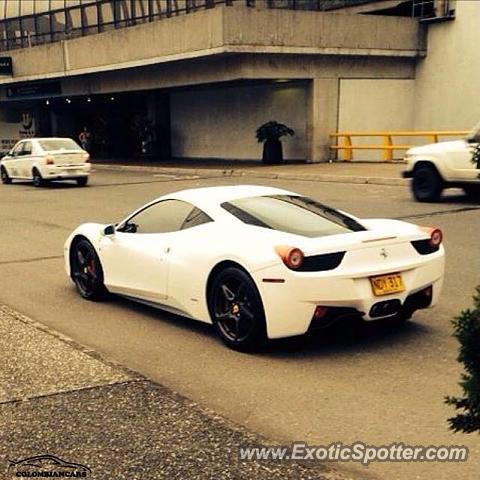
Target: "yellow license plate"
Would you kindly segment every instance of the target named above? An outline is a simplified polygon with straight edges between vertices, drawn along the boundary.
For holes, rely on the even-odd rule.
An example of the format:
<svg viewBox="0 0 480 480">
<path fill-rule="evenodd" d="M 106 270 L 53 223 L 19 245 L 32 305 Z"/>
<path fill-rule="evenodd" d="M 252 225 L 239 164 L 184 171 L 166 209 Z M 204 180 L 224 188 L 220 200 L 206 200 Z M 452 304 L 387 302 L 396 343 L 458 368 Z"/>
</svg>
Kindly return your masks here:
<svg viewBox="0 0 480 480">
<path fill-rule="evenodd" d="M 386 275 L 371 277 L 370 276 L 370 280 L 373 292 L 375 296 L 381 296 L 390 294 L 395 293 L 403 292 L 405 288 L 400 274 L 390 274 Z"/>
</svg>

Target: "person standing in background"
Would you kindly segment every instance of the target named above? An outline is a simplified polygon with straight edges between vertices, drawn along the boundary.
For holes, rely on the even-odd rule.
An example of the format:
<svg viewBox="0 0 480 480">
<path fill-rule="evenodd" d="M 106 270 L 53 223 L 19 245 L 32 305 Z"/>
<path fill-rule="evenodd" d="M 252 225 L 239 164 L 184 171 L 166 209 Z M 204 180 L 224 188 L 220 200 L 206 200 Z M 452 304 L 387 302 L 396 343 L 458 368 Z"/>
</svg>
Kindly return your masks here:
<svg viewBox="0 0 480 480">
<path fill-rule="evenodd" d="M 79 135 L 79 140 L 82 148 L 88 152 L 89 153 L 90 153 L 91 145 L 92 135 L 88 130 L 86 126 L 84 126 L 83 129 Z"/>
</svg>

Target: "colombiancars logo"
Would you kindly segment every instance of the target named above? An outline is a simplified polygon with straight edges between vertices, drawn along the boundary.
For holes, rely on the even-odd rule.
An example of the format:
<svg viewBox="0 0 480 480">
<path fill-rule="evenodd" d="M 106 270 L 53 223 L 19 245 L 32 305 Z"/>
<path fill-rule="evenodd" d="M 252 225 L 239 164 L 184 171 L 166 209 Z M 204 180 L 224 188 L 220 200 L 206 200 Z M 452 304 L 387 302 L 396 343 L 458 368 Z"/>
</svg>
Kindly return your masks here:
<svg viewBox="0 0 480 480">
<path fill-rule="evenodd" d="M 88 478 L 91 472 L 90 468 L 84 465 L 75 463 L 67 462 L 53 455 L 40 455 L 17 461 L 10 460 L 7 472 L 10 479 L 17 478 Z"/>
</svg>

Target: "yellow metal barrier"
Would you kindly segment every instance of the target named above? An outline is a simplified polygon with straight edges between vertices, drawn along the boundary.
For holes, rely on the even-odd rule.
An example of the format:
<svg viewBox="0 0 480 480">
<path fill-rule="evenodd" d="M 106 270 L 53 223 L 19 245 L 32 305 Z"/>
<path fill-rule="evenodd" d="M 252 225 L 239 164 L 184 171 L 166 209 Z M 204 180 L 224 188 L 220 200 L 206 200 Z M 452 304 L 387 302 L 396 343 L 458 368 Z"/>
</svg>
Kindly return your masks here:
<svg viewBox="0 0 480 480">
<path fill-rule="evenodd" d="M 422 137 L 426 138 L 428 143 L 437 143 L 442 136 L 466 136 L 470 131 L 432 131 L 398 132 L 390 131 L 388 132 L 342 132 L 330 134 L 330 137 L 337 139 L 336 144 L 330 146 L 331 149 L 343 152 L 343 160 L 348 161 L 353 160 L 353 150 L 382 150 L 382 159 L 385 161 L 393 161 L 393 154 L 395 150 L 407 150 L 415 145 L 398 145 L 393 143 L 393 137 Z M 352 137 L 382 137 L 383 141 L 382 144 L 352 145 Z"/>
</svg>

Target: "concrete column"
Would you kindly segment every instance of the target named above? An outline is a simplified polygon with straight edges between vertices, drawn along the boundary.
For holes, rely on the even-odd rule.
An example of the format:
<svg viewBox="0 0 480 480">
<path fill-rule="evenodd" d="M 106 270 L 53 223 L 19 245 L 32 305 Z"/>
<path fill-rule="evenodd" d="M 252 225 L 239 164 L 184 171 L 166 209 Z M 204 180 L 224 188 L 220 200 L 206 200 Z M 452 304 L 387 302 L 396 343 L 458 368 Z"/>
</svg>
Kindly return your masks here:
<svg viewBox="0 0 480 480">
<path fill-rule="evenodd" d="M 336 154 L 328 148 L 331 144 L 330 133 L 336 132 L 338 126 L 339 84 L 339 78 L 314 78 L 309 83 L 307 95 L 307 134 L 308 148 L 307 161 L 313 163 L 322 162 L 327 161 Z"/>
</svg>

